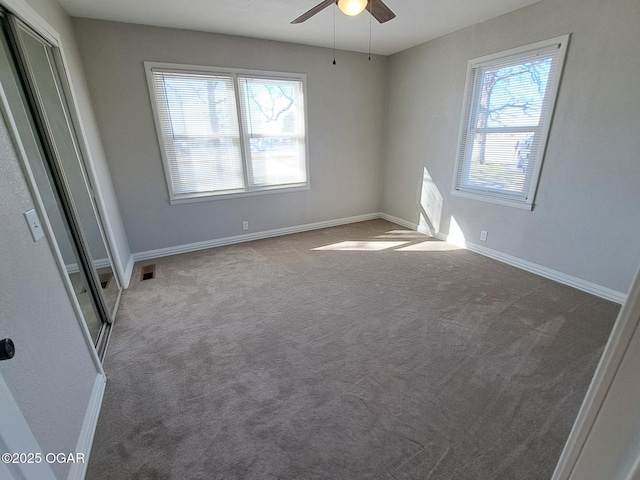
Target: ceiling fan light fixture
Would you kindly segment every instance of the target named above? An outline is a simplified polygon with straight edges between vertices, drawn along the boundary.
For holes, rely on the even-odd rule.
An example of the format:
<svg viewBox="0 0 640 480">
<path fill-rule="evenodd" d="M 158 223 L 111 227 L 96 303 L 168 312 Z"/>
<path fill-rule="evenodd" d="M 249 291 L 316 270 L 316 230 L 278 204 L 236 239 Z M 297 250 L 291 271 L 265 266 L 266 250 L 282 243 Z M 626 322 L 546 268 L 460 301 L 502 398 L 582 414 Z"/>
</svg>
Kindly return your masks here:
<svg viewBox="0 0 640 480">
<path fill-rule="evenodd" d="M 356 16 L 360 14 L 367 7 L 368 0 L 338 0 L 337 4 L 339 8 L 345 15 L 352 16 Z"/>
</svg>

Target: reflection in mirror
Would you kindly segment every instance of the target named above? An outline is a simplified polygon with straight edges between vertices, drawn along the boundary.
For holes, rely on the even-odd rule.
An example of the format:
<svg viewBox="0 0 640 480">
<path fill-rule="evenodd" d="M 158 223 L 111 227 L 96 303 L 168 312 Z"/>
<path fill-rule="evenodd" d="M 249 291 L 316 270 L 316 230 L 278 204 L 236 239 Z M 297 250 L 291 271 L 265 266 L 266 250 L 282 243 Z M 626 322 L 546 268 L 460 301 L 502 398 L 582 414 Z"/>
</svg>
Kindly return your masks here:
<svg viewBox="0 0 640 480">
<path fill-rule="evenodd" d="M 56 192 L 53 180 L 46 165 L 44 154 L 37 136 L 35 126 L 26 106 L 26 100 L 17 80 L 17 73 L 11 60 L 10 53 L 5 37 L 0 36 L 0 82 L 10 108 L 12 117 L 18 132 L 36 188 L 44 205 L 46 215 L 52 228 L 56 243 L 59 249 L 64 262 L 65 268 L 92 339 L 96 344 L 103 327 L 103 323 L 91 296 L 86 277 L 83 271 L 60 200 Z"/>
<path fill-rule="evenodd" d="M 25 168 L 33 179 L 32 186 L 39 194 L 54 237 L 52 246 L 59 250 L 69 282 L 83 315 L 89 333 L 100 356 L 104 353 L 110 328 L 116 312 L 121 288 L 115 275 L 108 245 L 80 146 L 77 139 L 67 98 L 72 98 L 64 79 L 62 63 L 59 51 L 21 22 L 10 15 L 0 11 L 2 30 L 0 37 L 0 78 L 10 109 L 10 117 L 15 124 L 26 162 Z"/>
<path fill-rule="evenodd" d="M 105 307 L 107 314 L 107 321 L 112 322 L 121 289 L 114 272 L 99 214 L 92 192 L 66 100 L 61 76 L 56 67 L 57 63 L 52 46 L 21 23 L 16 22 L 20 49 L 25 59 L 28 76 L 38 94 L 36 99 L 58 164 L 58 172 L 68 190 L 68 200 L 77 217 L 81 233 L 88 247 L 88 259 L 95 272 L 96 291 Z"/>
</svg>

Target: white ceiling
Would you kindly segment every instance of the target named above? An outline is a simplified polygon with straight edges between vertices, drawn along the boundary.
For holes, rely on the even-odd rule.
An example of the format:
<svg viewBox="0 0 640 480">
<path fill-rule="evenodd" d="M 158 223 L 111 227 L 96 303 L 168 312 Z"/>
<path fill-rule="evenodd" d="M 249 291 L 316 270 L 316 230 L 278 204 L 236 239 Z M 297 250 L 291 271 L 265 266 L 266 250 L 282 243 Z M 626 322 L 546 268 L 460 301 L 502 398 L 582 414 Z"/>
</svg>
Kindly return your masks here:
<svg viewBox="0 0 640 480">
<path fill-rule="evenodd" d="M 333 5 L 302 24 L 293 25 L 289 23 L 322 0 L 58 0 L 69 14 L 75 16 L 220 33 L 333 48 L 333 28 L 334 10 L 336 21 L 336 45 L 337 49 L 368 52 L 370 15 L 366 11 L 354 18 L 345 16 Z M 372 21 L 372 53 L 389 55 L 460 29 L 535 3 L 540 0 L 385 0 L 386 5 L 397 14 L 396 18 L 384 24 Z"/>
</svg>

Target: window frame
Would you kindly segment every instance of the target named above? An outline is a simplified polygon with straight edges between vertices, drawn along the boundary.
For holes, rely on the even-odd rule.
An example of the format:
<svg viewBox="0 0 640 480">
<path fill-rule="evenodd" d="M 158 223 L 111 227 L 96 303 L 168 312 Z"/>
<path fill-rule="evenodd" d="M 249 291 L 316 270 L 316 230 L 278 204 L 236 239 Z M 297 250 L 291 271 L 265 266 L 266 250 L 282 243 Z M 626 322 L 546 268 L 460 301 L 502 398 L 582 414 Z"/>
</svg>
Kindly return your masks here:
<svg viewBox="0 0 640 480">
<path fill-rule="evenodd" d="M 533 210 L 552 121 L 563 71 L 570 34 L 564 35 L 503 51 L 469 60 L 467 65 L 466 80 L 451 193 L 455 196 L 529 210 Z M 482 76 L 475 73 L 481 68 L 504 65 L 507 61 L 514 60 L 517 66 L 518 57 L 522 58 L 524 63 L 531 53 L 540 50 L 548 49 L 557 46 L 556 64 L 554 74 L 549 76 L 547 89 L 549 97 L 546 111 L 541 117 L 536 133 L 540 135 L 535 153 L 528 191 L 523 191 L 522 195 L 513 195 L 504 190 L 463 187 L 462 182 L 470 167 L 472 148 L 467 148 L 467 142 L 474 143 L 467 138 L 474 136 L 468 132 L 474 129 L 472 122 L 479 107 L 480 99 L 477 93 L 482 83 Z M 503 127 L 506 131 L 519 127 Z M 498 132 L 502 127 L 493 127 Z"/>
<path fill-rule="evenodd" d="M 145 61 L 144 65 L 158 142 L 161 154 L 170 204 L 178 204 L 271 194 L 304 191 L 310 189 L 308 121 L 306 74 L 208 66 Z M 176 193 L 174 189 L 170 163 L 165 144 L 153 76 L 154 70 L 177 73 L 192 74 L 230 76 L 232 80 L 235 106 L 238 123 L 238 134 L 244 186 L 242 190 L 212 191 L 188 193 Z M 302 87 L 304 121 L 304 164 L 306 181 L 297 183 L 261 186 L 252 185 L 253 181 L 249 176 L 253 167 L 250 153 L 246 152 L 248 144 L 247 125 L 243 116 L 241 95 L 239 80 L 243 77 L 270 80 L 294 81 L 300 82 Z"/>
</svg>

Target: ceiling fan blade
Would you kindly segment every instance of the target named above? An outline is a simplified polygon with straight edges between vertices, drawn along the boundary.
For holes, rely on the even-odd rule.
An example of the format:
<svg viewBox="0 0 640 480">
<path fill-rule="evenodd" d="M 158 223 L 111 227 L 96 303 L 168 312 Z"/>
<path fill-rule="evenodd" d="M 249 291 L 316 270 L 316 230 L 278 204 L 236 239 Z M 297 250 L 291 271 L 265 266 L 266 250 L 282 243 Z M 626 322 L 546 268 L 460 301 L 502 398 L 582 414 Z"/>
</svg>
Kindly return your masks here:
<svg viewBox="0 0 640 480">
<path fill-rule="evenodd" d="M 369 0 L 366 8 L 375 19 L 380 23 L 384 23 L 396 17 L 395 13 L 394 13 L 384 4 L 382 0 Z"/>
<path fill-rule="evenodd" d="M 296 24 L 301 23 L 307 20 L 313 16 L 336 2 L 336 0 L 325 0 L 291 22 L 291 24 Z"/>
</svg>

